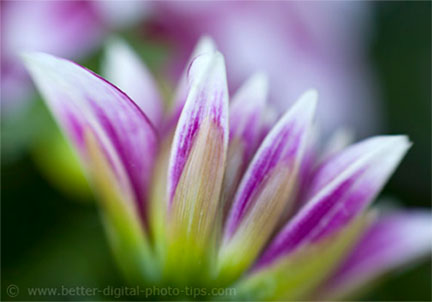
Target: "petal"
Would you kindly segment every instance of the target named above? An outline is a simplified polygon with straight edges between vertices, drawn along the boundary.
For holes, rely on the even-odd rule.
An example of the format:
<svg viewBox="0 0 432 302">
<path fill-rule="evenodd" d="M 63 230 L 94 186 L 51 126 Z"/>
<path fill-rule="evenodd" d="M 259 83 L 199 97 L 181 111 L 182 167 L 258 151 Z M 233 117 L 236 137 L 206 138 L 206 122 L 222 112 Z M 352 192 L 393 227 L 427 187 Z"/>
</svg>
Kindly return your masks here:
<svg viewBox="0 0 432 302">
<path fill-rule="evenodd" d="M 304 244 L 315 241 L 341 228 L 354 217 L 360 213 L 374 199 L 395 169 L 408 149 L 410 144 L 405 136 L 382 136 L 368 139 L 352 146 L 330 158 L 317 171 L 311 184 L 308 201 L 305 205 L 283 229 L 272 242 L 259 261 L 258 266 L 266 265 Z"/>
<path fill-rule="evenodd" d="M 228 95 L 224 59 L 220 53 L 215 52 L 202 55 L 196 58 L 190 66 L 188 75 L 191 87 L 174 136 L 168 170 L 168 248 L 173 265 L 177 266 L 176 270 L 180 275 L 187 272 L 178 267 L 179 262 L 190 275 L 194 268 L 200 268 L 204 265 L 202 257 L 211 241 L 218 215 L 218 209 L 226 157 L 228 138 Z"/>
<path fill-rule="evenodd" d="M 157 138 L 150 122 L 141 110 L 128 97 L 114 86 L 90 71 L 70 61 L 41 53 L 29 53 L 23 57 L 33 78 L 58 122 L 77 148 L 85 164 L 88 164 L 88 152 L 84 137 L 84 129 L 89 129 L 94 133 L 110 163 L 123 193 L 126 197 L 130 195 L 140 213 L 144 215 L 147 192 L 157 147 Z"/>
<path fill-rule="evenodd" d="M 143 62 L 130 46 L 120 39 L 111 38 L 107 45 L 103 65 L 103 75 L 110 81 L 130 96 L 156 127 L 160 125 L 163 112 L 163 101 L 158 89 L 157 85 L 151 74 Z"/>
<path fill-rule="evenodd" d="M 165 234 L 165 223 L 167 207 L 167 194 L 166 189 L 167 185 L 169 156 L 175 129 L 188 94 L 190 86 L 190 79 L 187 78 L 187 71 L 192 61 L 201 54 L 215 51 L 214 42 L 208 37 L 204 36 L 199 41 L 188 62 L 187 67 L 181 77 L 175 96 L 173 107 L 172 105 L 167 119 L 162 126 L 162 137 L 160 150 L 155 167 L 155 173 L 152 186 L 150 212 L 150 222 L 153 233 L 155 246 L 157 250 L 162 251 Z"/>
<path fill-rule="evenodd" d="M 227 220 L 220 256 L 220 268 L 225 279 L 230 279 L 225 274 L 232 274 L 234 278 L 250 265 L 271 235 L 281 216 L 288 206 L 297 176 L 298 170 L 306 145 L 308 131 L 312 122 L 316 105 L 317 93 L 313 91 L 308 91 L 300 99 L 280 120 L 267 136 L 258 150 L 240 184 Z"/>
<path fill-rule="evenodd" d="M 371 226 L 356 245 L 352 252 L 326 285 L 324 294 L 329 297 L 342 297 L 351 294 L 391 269 L 401 266 L 425 256 L 430 255 L 431 251 L 432 229 L 432 216 L 430 212 L 417 210 L 416 211 L 387 213 Z"/>
<path fill-rule="evenodd" d="M 250 78 L 238 91 L 234 96 L 230 104 L 230 129 L 227 162 L 227 166 L 224 179 L 223 189 L 224 207 L 228 210 L 231 204 L 232 199 L 239 182 L 248 164 L 258 145 L 263 128 L 263 118 L 262 113 L 265 108 L 265 104 L 268 92 L 268 78 L 263 74 L 257 73 Z"/>
<path fill-rule="evenodd" d="M 366 227 L 374 217 L 373 212 L 368 215 L 362 215 L 353 220 L 347 227 L 332 235 L 314 244 L 306 246 L 291 254 L 280 259 L 272 265 L 264 267 L 263 269 L 254 271 L 247 275 L 237 286 L 237 297 L 243 300 L 274 301 L 307 301 L 309 296 L 332 272 L 342 258 L 351 250 L 353 245 L 358 239 Z"/>
<path fill-rule="evenodd" d="M 174 129 L 179 119 L 181 113 L 186 101 L 190 87 L 190 82 L 187 77 L 188 69 L 193 60 L 200 55 L 207 53 L 212 53 L 216 50 L 216 46 L 214 42 L 211 38 L 207 36 L 201 37 L 191 55 L 186 65 L 186 67 L 179 81 L 175 94 L 174 98 L 173 105 L 167 121 L 165 125 L 163 133 L 169 133 L 173 129 Z"/>
</svg>

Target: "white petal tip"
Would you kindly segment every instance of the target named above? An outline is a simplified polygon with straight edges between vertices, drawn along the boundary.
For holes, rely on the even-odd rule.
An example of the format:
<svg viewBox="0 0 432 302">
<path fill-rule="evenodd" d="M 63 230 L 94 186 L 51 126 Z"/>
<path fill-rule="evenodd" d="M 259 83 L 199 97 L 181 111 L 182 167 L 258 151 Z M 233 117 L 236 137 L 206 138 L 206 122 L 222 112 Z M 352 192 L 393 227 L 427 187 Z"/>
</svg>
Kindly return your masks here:
<svg viewBox="0 0 432 302">
<path fill-rule="evenodd" d="M 45 53 L 32 51 L 24 51 L 20 53 L 20 56 L 21 58 L 27 66 L 30 65 L 35 65 L 36 63 L 44 61 L 48 59 L 49 58 L 53 58 L 57 59 L 57 58 L 51 55 Z"/>
<path fill-rule="evenodd" d="M 384 136 L 381 136 L 375 137 L 380 140 L 383 145 L 391 147 L 392 152 L 400 152 L 405 153 L 412 145 L 412 143 L 406 135 L 388 135 Z"/>
<path fill-rule="evenodd" d="M 258 72 L 254 74 L 247 80 L 247 81 L 245 85 L 247 86 L 249 91 L 255 95 L 258 95 L 263 97 L 257 98 L 264 102 L 266 101 L 266 97 L 268 93 L 269 81 L 267 74 L 266 74 L 262 72 Z"/>
<path fill-rule="evenodd" d="M 201 36 L 197 44 L 196 48 L 197 52 L 201 52 L 200 53 L 215 51 L 217 48 L 216 49 L 216 44 L 212 38 L 208 35 L 204 35 L 202 36 Z"/>
<path fill-rule="evenodd" d="M 198 84 L 201 79 L 206 76 L 210 72 L 214 72 L 212 71 L 220 69 L 220 75 L 225 74 L 225 68 L 224 57 L 220 52 L 216 51 L 201 54 L 194 59 L 191 63 L 187 74 L 190 84 Z"/>
<path fill-rule="evenodd" d="M 305 104 L 304 106 L 310 107 L 313 109 L 315 109 L 318 99 L 318 97 L 319 95 L 317 90 L 315 89 L 312 89 L 308 90 L 301 95 L 299 103 L 300 102 L 301 102 Z"/>
<path fill-rule="evenodd" d="M 294 114 L 296 115 L 305 117 L 307 119 L 312 119 L 316 109 L 318 100 L 318 94 L 316 90 L 309 90 L 307 91 L 301 95 L 297 102 L 294 104 L 290 110 L 288 110 L 288 115 Z"/>
</svg>

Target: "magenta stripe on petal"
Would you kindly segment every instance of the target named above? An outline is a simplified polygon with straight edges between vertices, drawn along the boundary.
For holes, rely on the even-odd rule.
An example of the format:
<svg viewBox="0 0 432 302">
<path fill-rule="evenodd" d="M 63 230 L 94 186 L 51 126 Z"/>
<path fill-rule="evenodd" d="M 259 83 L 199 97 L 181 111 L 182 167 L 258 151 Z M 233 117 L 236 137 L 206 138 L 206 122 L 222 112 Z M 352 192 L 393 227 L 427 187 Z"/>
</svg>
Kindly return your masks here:
<svg viewBox="0 0 432 302">
<path fill-rule="evenodd" d="M 168 194 L 171 202 L 188 156 L 192 148 L 196 134 L 205 119 L 210 119 L 216 126 L 220 127 L 223 134 L 225 144 L 228 144 L 228 93 L 224 60 L 222 55 L 216 52 L 199 55 L 191 64 L 189 68 L 188 78 L 191 87 L 184 107 L 178 123 L 173 142 L 168 174 Z"/>
<path fill-rule="evenodd" d="M 260 189 L 260 185 L 273 170 L 278 165 L 282 164 L 287 165 L 294 170 L 296 165 L 301 158 L 304 150 L 306 133 L 312 120 L 317 98 L 316 92 L 310 91 L 303 95 L 301 99 L 284 115 L 267 136 L 259 148 L 241 182 L 235 197 L 233 205 L 230 211 L 225 229 L 225 239 L 229 239 L 233 234 L 239 225 L 246 212 L 253 206 L 253 195 Z"/>
<path fill-rule="evenodd" d="M 29 71 L 57 120 L 77 147 L 82 157 L 86 161 L 86 150 L 83 142 L 84 132 L 87 128 L 94 133 L 113 168 L 119 182 L 125 193 L 129 192 L 136 201 L 143 215 L 145 207 L 147 191 L 157 150 L 157 138 L 152 124 L 141 110 L 127 95 L 99 76 L 75 63 L 46 54 L 40 53 L 31 53 L 24 56 Z"/>
<path fill-rule="evenodd" d="M 286 225 L 272 242 L 259 261 L 257 267 L 271 263 L 280 257 L 288 254 L 300 245 L 316 241 L 338 230 L 345 225 L 354 217 L 358 215 L 373 199 L 387 181 L 408 149 L 410 144 L 405 136 L 384 136 L 372 138 L 356 144 L 330 158 L 317 171 L 312 181 L 308 201 L 304 207 Z"/>
</svg>

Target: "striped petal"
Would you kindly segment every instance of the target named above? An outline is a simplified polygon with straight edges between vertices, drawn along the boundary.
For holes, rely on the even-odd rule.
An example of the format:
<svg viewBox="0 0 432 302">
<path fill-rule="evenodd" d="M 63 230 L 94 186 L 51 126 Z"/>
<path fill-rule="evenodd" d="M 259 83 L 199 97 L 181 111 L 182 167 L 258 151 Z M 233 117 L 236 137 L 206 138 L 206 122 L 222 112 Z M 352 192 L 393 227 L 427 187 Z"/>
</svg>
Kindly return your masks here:
<svg viewBox="0 0 432 302">
<path fill-rule="evenodd" d="M 263 74 L 255 74 L 244 84 L 234 96 L 230 104 L 230 134 L 227 161 L 227 165 L 224 178 L 223 193 L 225 212 L 229 209 L 235 191 L 244 172 L 258 145 L 263 128 L 263 110 L 264 110 L 268 92 L 268 78 Z"/>
<path fill-rule="evenodd" d="M 151 74 L 144 63 L 134 51 L 123 40 L 112 38 L 107 45 L 103 65 L 103 75 L 110 81 L 116 85 L 130 96 L 156 127 L 160 125 L 163 112 L 163 101 L 158 89 L 157 85 Z"/>
<path fill-rule="evenodd" d="M 390 270 L 418 259 L 425 256 L 430 255 L 432 247 L 431 245 L 432 235 L 432 216 L 430 212 L 416 210 L 418 211 L 388 213 L 384 215 L 373 225 L 367 231 L 348 257 L 326 285 L 323 293 L 326 297 L 339 298 L 345 297 L 357 291 L 386 272 Z"/>
<path fill-rule="evenodd" d="M 187 280 L 186 273 L 193 274 L 194 268 L 202 270 L 204 256 L 210 248 L 218 216 L 218 209 L 226 157 L 228 138 L 228 94 L 224 59 L 220 53 L 216 52 L 199 56 L 194 60 L 189 69 L 190 90 L 174 136 L 168 170 L 168 228 L 167 232 L 169 257 L 179 274 L 183 275 L 183 280 Z M 179 269 L 179 262 L 184 269 Z"/>
<path fill-rule="evenodd" d="M 153 233 L 155 246 L 157 250 L 162 251 L 165 234 L 165 224 L 167 208 L 167 194 L 166 190 L 168 177 L 168 167 L 171 147 L 174 135 L 175 128 L 185 103 L 190 86 L 190 80 L 187 76 L 187 72 L 192 61 L 200 54 L 213 52 L 215 48 L 213 41 L 208 37 L 202 37 L 198 43 L 190 58 L 186 69 L 181 77 L 175 96 L 174 103 L 171 107 L 166 122 L 165 120 L 161 130 L 162 137 L 160 150 L 155 167 L 155 174 L 153 179 L 150 210 L 151 211 L 150 222 Z"/>
<path fill-rule="evenodd" d="M 186 101 L 190 87 L 190 82 L 187 77 L 189 67 L 193 60 L 200 55 L 207 53 L 212 53 L 217 50 L 214 42 L 211 38 L 207 36 L 201 37 L 191 55 L 182 74 L 175 92 L 174 100 L 166 124 L 165 124 L 163 133 L 169 134 L 172 129 L 174 129 L 179 119 L 181 113 Z"/>
<path fill-rule="evenodd" d="M 31 53 L 24 56 L 26 64 L 35 82 L 56 119 L 70 139 L 77 148 L 85 164 L 88 165 L 88 149 L 85 142 L 84 135 L 85 129 L 90 129 L 100 144 L 102 150 L 110 164 L 124 196 L 131 196 L 127 200 L 132 200 L 139 213 L 144 215 L 147 192 L 157 147 L 157 138 L 150 122 L 145 115 L 130 98 L 111 84 L 90 71 L 70 61 L 41 53 Z"/>
<path fill-rule="evenodd" d="M 243 272 L 255 258 L 274 230 L 281 216 L 287 209 L 294 188 L 299 166 L 306 146 L 307 136 L 315 111 L 317 95 L 315 91 L 310 91 L 305 93 L 295 105 L 284 115 L 267 136 L 258 150 L 240 184 L 226 223 L 222 247 L 220 251 L 220 269 L 224 279 L 228 280 L 237 276 Z"/>
<path fill-rule="evenodd" d="M 374 198 L 379 192 L 395 169 L 408 149 L 410 144 L 405 136 L 383 136 L 369 139 L 351 146 L 335 155 L 322 164 L 316 173 L 312 181 L 308 201 L 305 205 L 282 230 L 272 242 L 259 261 L 257 267 L 262 267 L 291 252 L 300 246 L 309 242 L 313 242 L 340 229 L 354 217 L 358 215 Z"/>
</svg>

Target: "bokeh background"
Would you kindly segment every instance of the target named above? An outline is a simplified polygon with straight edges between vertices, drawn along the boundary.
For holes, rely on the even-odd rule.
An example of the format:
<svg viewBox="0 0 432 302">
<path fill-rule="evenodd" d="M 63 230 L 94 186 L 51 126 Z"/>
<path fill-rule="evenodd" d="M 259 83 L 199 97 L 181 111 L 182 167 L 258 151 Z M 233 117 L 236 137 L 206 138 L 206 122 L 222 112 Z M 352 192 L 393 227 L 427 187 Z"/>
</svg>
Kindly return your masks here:
<svg viewBox="0 0 432 302">
<path fill-rule="evenodd" d="M 103 232 L 97 209 L 87 188 L 74 167 L 75 161 L 63 162 L 61 156 L 68 153 L 58 138 L 58 131 L 39 96 L 26 86 L 26 80 L 18 83 L 18 93 L 14 101 L 9 92 L 13 81 L 3 81 L 14 65 L 6 57 L 10 36 L 26 32 L 11 32 L 14 23 L 26 22 L 27 14 L 36 14 L 37 10 L 16 12 L 11 23 L 9 2 L 1 1 L 2 61 L 1 172 L 1 256 L 2 300 L 10 298 L 4 293 L 7 285 L 14 284 L 21 288 L 38 287 L 84 286 L 89 287 L 122 286 L 123 282 L 116 268 Z M 355 7 L 363 12 L 359 16 L 363 34 L 352 32 L 354 39 L 347 38 L 342 42 L 353 43 L 344 48 L 343 52 L 355 52 L 359 48 L 363 49 L 360 55 L 345 53 L 348 61 L 361 55 L 361 61 L 349 67 L 350 74 L 338 75 L 343 82 L 349 75 L 357 88 L 364 87 L 364 91 L 352 91 L 352 100 L 342 104 L 343 109 L 336 118 L 327 112 L 323 133 L 334 131 L 333 121 L 352 125 L 358 139 L 371 134 L 408 134 L 414 145 L 383 192 L 386 204 L 395 204 L 407 208 L 431 206 L 431 2 L 387 2 L 367 2 L 367 8 Z M 125 10 L 123 18 L 114 17 L 120 10 L 104 7 L 103 25 L 87 39 L 80 42 L 85 46 L 76 54 L 64 52 L 66 57 L 74 57 L 81 63 L 97 71 L 100 67 L 103 39 L 108 34 L 115 33 L 130 42 L 155 74 L 162 88 L 170 91 L 170 82 L 200 34 L 200 27 L 209 12 L 199 7 L 196 2 L 189 2 L 182 8 L 173 8 L 170 3 L 160 3 L 154 7 L 148 2 L 139 9 Z M 389 274 L 368 292 L 358 297 L 359 300 L 390 301 L 431 301 L 431 261 L 427 260 Z M 78 32 L 88 31 L 97 25 L 86 24 Z M 218 10 L 224 2 L 215 2 L 212 11 Z M 244 69 L 239 68 L 232 71 L 240 78 Z M 189 20 L 188 13 L 199 15 L 193 22 Z M 275 78 L 276 85 L 283 85 L 285 79 Z M 68 40 L 55 40 L 66 48 Z M 62 15 L 59 22 L 66 22 L 70 16 Z M 19 296 L 20 300 L 33 299 L 24 294 Z M 237 87 L 238 81 L 232 80 L 230 88 Z M 343 98 L 351 97 L 349 92 L 336 97 Z M 295 86 L 295 79 L 287 78 L 291 86 Z M 345 18 L 342 10 L 335 18 Z M 208 25 L 210 31 L 217 22 Z M 171 63 L 173 57 L 181 63 Z M 67 297 L 80 300 L 87 297 Z M 327 10 L 329 2 L 320 9 Z M 67 7 L 66 13 L 75 7 Z M 294 88 L 291 97 L 297 93 Z M 75 6 L 79 2 L 69 2 Z M 106 32 L 103 36 L 98 30 Z M 257 23 L 264 22 L 258 18 Z M 324 73 L 323 77 L 332 75 Z"/>
</svg>

